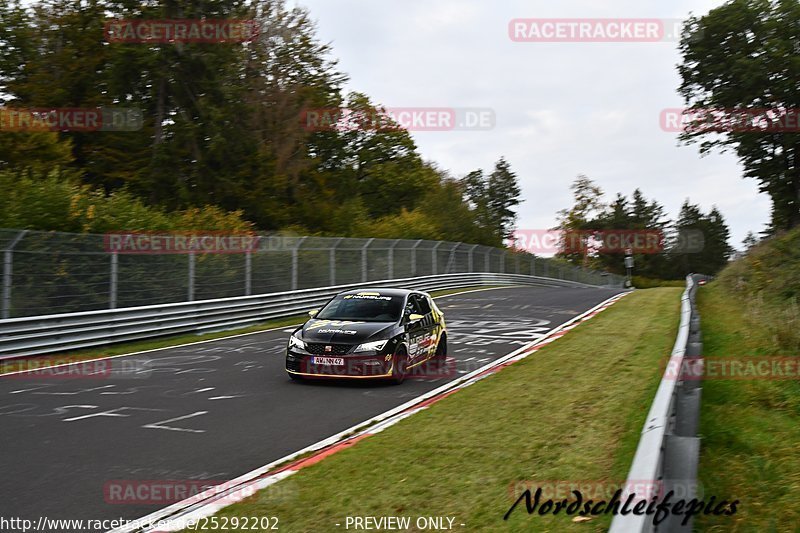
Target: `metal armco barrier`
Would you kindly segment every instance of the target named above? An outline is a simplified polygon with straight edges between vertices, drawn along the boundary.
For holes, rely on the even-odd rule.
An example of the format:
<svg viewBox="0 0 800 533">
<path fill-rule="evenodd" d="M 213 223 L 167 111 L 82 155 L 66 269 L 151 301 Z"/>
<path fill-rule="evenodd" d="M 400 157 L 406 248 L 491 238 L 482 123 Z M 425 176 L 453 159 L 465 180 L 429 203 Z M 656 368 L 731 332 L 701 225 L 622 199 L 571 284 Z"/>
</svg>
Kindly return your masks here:
<svg viewBox="0 0 800 533">
<path fill-rule="evenodd" d="M 624 503 L 628 492 L 636 492 L 636 487 L 656 488 L 649 495 L 637 494 L 636 501 L 643 499 L 650 500 L 657 495 L 661 503 L 665 494 L 674 491 L 671 504 L 680 499 L 688 501 L 695 497 L 700 501 L 704 497 L 698 487 L 697 476 L 700 442 L 698 436 L 701 390 L 701 382 L 696 374 L 688 379 L 682 371 L 686 368 L 699 368 L 702 364 L 702 347 L 699 316 L 696 309 L 695 300 L 697 287 L 696 278 L 706 277 L 689 275 L 686 279 L 687 285 L 682 297 L 680 326 L 671 356 L 646 419 L 623 492 L 622 502 Z M 630 513 L 626 515 L 617 514 L 611 524 L 610 533 L 691 532 L 694 522 L 690 519 L 686 524 L 682 524 L 684 516 L 671 513 L 656 526 L 653 521 L 654 515 Z"/>
<path fill-rule="evenodd" d="M 272 319 L 297 315 L 320 306 L 337 293 L 348 289 L 366 287 L 402 287 L 429 291 L 478 286 L 505 285 L 527 285 L 587 287 L 587 285 L 571 281 L 525 275 L 494 273 L 469 273 L 430 276 L 378 281 L 258 295 L 117 309 L 60 314 L 0 320 L 0 360 L 24 356 L 61 352 L 128 341 L 185 333 L 200 333 L 230 329 L 253 325 Z"/>
</svg>

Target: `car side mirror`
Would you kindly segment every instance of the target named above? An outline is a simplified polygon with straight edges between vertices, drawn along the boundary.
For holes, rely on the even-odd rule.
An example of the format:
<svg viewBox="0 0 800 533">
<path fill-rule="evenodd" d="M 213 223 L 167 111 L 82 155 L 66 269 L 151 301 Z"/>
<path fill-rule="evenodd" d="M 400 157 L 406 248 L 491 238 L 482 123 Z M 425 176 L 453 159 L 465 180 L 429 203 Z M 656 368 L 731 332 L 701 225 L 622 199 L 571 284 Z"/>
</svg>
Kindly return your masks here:
<svg viewBox="0 0 800 533">
<path fill-rule="evenodd" d="M 313 310 L 308 311 L 308 315 L 312 318 L 313 318 L 319 313 L 319 309 L 311 309 Z"/>
</svg>

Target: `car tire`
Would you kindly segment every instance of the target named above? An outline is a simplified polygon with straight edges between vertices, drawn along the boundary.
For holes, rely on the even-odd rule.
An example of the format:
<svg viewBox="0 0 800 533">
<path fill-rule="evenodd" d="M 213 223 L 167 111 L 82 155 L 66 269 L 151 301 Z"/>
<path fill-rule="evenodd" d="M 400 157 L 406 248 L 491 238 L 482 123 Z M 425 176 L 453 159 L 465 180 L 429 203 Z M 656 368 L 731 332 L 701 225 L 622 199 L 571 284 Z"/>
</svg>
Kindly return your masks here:
<svg viewBox="0 0 800 533">
<path fill-rule="evenodd" d="M 442 362 L 446 360 L 447 356 L 447 341 L 446 337 L 442 337 L 439 341 L 434 355 L 432 358 L 433 361 L 440 361 Z"/>
<path fill-rule="evenodd" d="M 392 369 L 392 374 L 391 379 L 394 384 L 399 385 L 403 383 L 407 375 L 408 357 L 405 348 L 401 346 L 395 353 L 393 357 L 394 361 Z"/>
</svg>

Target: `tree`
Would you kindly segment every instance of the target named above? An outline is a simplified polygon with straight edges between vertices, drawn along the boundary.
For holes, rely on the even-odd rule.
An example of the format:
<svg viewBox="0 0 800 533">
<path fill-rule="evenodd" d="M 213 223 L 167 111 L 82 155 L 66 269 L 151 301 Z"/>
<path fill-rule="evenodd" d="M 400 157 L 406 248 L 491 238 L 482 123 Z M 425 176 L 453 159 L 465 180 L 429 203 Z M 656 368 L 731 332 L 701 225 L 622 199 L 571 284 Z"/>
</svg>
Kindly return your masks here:
<svg viewBox="0 0 800 533">
<path fill-rule="evenodd" d="M 603 202 L 603 190 L 586 176 L 581 174 L 575 180 L 570 187 L 573 198 L 573 206 L 568 209 L 563 209 L 558 212 L 557 219 L 559 223 L 557 228 L 563 232 L 561 250 L 557 255 L 573 263 L 580 263 L 587 267 L 589 263 L 589 253 L 588 249 L 590 238 L 584 231 L 592 228 L 594 219 L 601 215 L 606 206 Z"/>
<path fill-rule="evenodd" d="M 683 61 L 679 68 L 682 81 L 679 90 L 690 109 L 700 112 L 712 110 L 721 111 L 723 117 L 734 118 L 727 110 L 770 110 L 771 129 L 758 131 L 726 126 L 721 134 L 714 133 L 717 128 L 707 128 L 696 123 L 680 136 L 687 143 L 702 141 L 700 149 L 703 154 L 716 147 L 733 149 L 744 166 L 744 176 L 758 180 L 760 191 L 770 194 L 772 202 L 771 232 L 800 225 L 800 133 L 788 124 L 796 125 L 800 106 L 800 87 L 797 83 L 800 65 L 797 60 L 797 47 L 800 40 L 800 3 L 792 0 L 731 0 L 702 17 L 692 17 L 686 22 L 684 35 L 680 44 Z"/>
<path fill-rule="evenodd" d="M 520 204 L 521 191 L 518 184 L 516 174 L 512 172 L 510 166 L 506 160 L 501 157 L 496 164 L 487 182 L 486 203 L 490 227 L 503 239 L 510 238 L 513 234 L 515 221 L 517 216 L 514 207 Z"/>
<path fill-rule="evenodd" d="M 682 250 L 673 255 L 676 278 L 695 272 L 710 274 L 714 274 L 725 266 L 732 252 L 728 242 L 729 238 L 729 230 L 722 215 L 714 205 L 708 215 L 704 214 L 698 205 L 692 204 L 687 199 L 683 204 L 675 226 L 677 231 L 693 230 L 701 232 L 703 236 L 703 247 L 701 251 L 691 250 Z"/>
<path fill-rule="evenodd" d="M 742 242 L 745 248 L 745 251 L 748 251 L 754 246 L 758 243 L 758 239 L 752 231 L 748 231 L 745 238 Z"/>
</svg>

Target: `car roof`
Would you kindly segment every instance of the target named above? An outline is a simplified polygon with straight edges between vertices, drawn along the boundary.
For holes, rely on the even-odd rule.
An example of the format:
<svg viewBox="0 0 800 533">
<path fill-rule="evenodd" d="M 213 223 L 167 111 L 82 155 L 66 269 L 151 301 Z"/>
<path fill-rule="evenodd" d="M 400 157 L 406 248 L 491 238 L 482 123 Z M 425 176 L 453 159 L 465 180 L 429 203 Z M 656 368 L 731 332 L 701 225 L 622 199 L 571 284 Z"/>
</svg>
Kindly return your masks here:
<svg viewBox="0 0 800 533">
<path fill-rule="evenodd" d="M 413 293 L 422 294 L 421 291 L 407 289 L 393 288 L 371 288 L 355 289 L 344 291 L 338 294 L 343 295 L 365 293 L 377 293 L 388 296 L 406 296 Z"/>
</svg>

